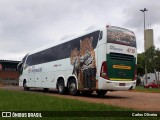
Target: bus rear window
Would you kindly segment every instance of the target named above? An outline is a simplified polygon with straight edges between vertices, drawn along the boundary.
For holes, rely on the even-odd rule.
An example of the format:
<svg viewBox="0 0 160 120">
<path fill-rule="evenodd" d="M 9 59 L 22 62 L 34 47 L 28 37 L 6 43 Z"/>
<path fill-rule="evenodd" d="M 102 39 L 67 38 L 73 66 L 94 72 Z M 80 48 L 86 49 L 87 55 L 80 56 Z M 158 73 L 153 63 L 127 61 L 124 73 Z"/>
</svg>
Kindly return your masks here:
<svg viewBox="0 0 160 120">
<path fill-rule="evenodd" d="M 115 27 L 111 26 L 113 27 L 108 27 L 107 32 L 107 43 L 112 43 L 125 45 L 129 46 L 136 47 L 136 41 L 134 33 L 126 29 L 121 28 L 117 27 Z"/>
</svg>

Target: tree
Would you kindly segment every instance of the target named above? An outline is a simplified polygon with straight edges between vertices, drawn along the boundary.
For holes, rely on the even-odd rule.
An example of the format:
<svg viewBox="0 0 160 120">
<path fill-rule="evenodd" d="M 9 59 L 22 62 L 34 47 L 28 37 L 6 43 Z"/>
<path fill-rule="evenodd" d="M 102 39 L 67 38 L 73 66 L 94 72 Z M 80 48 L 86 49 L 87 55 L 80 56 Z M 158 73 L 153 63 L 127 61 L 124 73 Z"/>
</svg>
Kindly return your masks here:
<svg viewBox="0 0 160 120">
<path fill-rule="evenodd" d="M 140 86 L 141 85 L 141 81 L 140 77 L 137 77 L 136 86 Z"/>
<path fill-rule="evenodd" d="M 158 87 L 160 88 L 159 83 L 160 85 L 160 78 L 159 80 L 160 76 L 160 72 L 159 74 L 160 68 L 160 50 L 158 49 L 156 50 L 155 63 L 155 71 L 159 71 L 158 72 L 156 75 Z"/>
<path fill-rule="evenodd" d="M 159 62 L 160 58 L 160 52 L 158 48 L 157 51 L 154 46 L 151 47 L 145 51 L 145 61 L 147 68 L 147 72 L 154 72 L 155 74 L 156 81 L 159 88 L 159 72 L 157 77 L 157 75 L 158 74 L 155 72 L 160 70 L 160 65 L 159 67 L 160 63 L 160 60 Z"/>
<path fill-rule="evenodd" d="M 145 51 L 145 61 L 147 68 L 147 72 L 149 72 L 153 73 L 156 66 L 155 62 L 156 52 L 155 47 L 153 46 L 151 47 Z"/>
<path fill-rule="evenodd" d="M 137 60 L 137 75 L 140 76 L 144 75 L 145 74 L 144 70 L 145 68 L 145 54 L 143 53 L 139 54 L 138 53 Z"/>
</svg>

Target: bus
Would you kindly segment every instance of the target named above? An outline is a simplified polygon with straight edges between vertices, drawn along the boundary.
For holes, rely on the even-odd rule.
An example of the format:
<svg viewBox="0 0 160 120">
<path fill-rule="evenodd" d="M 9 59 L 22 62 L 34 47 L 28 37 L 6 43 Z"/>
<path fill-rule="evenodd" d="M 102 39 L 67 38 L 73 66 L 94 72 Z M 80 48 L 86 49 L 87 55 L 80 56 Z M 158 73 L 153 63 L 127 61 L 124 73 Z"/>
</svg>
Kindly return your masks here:
<svg viewBox="0 0 160 120">
<path fill-rule="evenodd" d="M 45 90 L 53 89 L 57 89 L 59 94 L 63 94 L 68 93 L 71 95 L 77 95 L 78 93 L 87 94 L 92 94 L 95 90 L 98 95 L 103 96 L 109 91 L 123 91 L 128 90 L 135 89 L 136 83 L 137 72 L 136 68 L 137 64 L 137 57 L 136 40 L 135 35 L 132 31 L 120 27 L 112 26 L 101 26 L 95 28 L 91 30 L 86 31 L 82 34 L 59 42 L 37 50 L 31 52 L 26 55 L 22 60 L 17 67 L 20 73 L 19 86 L 24 87 L 24 90 L 28 90 L 31 88 L 42 88 Z"/>
</svg>

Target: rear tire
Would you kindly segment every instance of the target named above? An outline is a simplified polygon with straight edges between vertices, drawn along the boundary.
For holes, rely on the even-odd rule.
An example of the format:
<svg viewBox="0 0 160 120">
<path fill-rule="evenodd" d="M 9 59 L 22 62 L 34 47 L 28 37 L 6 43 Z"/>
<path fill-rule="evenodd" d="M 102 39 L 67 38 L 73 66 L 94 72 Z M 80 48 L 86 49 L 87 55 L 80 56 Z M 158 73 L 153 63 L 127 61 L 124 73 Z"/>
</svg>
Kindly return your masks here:
<svg viewBox="0 0 160 120">
<path fill-rule="evenodd" d="M 44 90 L 43 88 L 44 92 L 48 92 L 49 90 L 49 88 L 44 88 Z"/>
<path fill-rule="evenodd" d="M 108 92 L 105 90 L 98 90 L 100 91 L 96 91 L 97 95 L 101 97 L 106 96 L 104 95 Z"/>
<path fill-rule="evenodd" d="M 71 95 L 76 96 L 78 93 L 76 81 L 75 79 L 71 79 L 69 82 L 68 87 L 70 96 Z"/>
<path fill-rule="evenodd" d="M 62 95 L 65 94 L 65 88 L 64 81 L 63 80 L 59 80 L 57 85 L 58 91 L 58 93 Z"/>
<path fill-rule="evenodd" d="M 27 85 L 26 80 L 23 84 L 23 85 L 25 91 L 29 91 L 29 87 L 27 87 L 26 83 Z"/>
<path fill-rule="evenodd" d="M 83 94 L 81 95 L 88 96 L 90 95 L 94 92 L 92 90 L 88 91 L 84 91 L 80 92 Z"/>
</svg>

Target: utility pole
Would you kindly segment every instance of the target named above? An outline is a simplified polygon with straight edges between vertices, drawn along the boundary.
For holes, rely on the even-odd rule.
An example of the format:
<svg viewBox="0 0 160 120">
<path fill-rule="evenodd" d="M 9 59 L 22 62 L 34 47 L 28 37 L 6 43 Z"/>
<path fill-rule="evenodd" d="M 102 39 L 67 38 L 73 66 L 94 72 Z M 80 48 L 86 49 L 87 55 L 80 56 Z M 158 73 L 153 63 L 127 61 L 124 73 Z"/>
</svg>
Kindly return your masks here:
<svg viewBox="0 0 160 120">
<path fill-rule="evenodd" d="M 141 12 L 143 12 L 144 20 L 144 50 L 145 52 L 147 48 L 146 47 L 146 42 L 145 29 L 145 12 L 148 11 L 145 7 L 144 9 L 140 9 Z M 145 61 L 145 75 L 146 83 L 148 83 L 147 76 L 147 71 L 146 58 Z"/>
<path fill-rule="evenodd" d="M 145 30 L 145 12 L 148 11 L 145 7 L 142 11 L 142 9 L 139 11 L 143 12 L 144 22 L 144 50 L 148 49 L 146 47 L 146 43 Z"/>
</svg>

